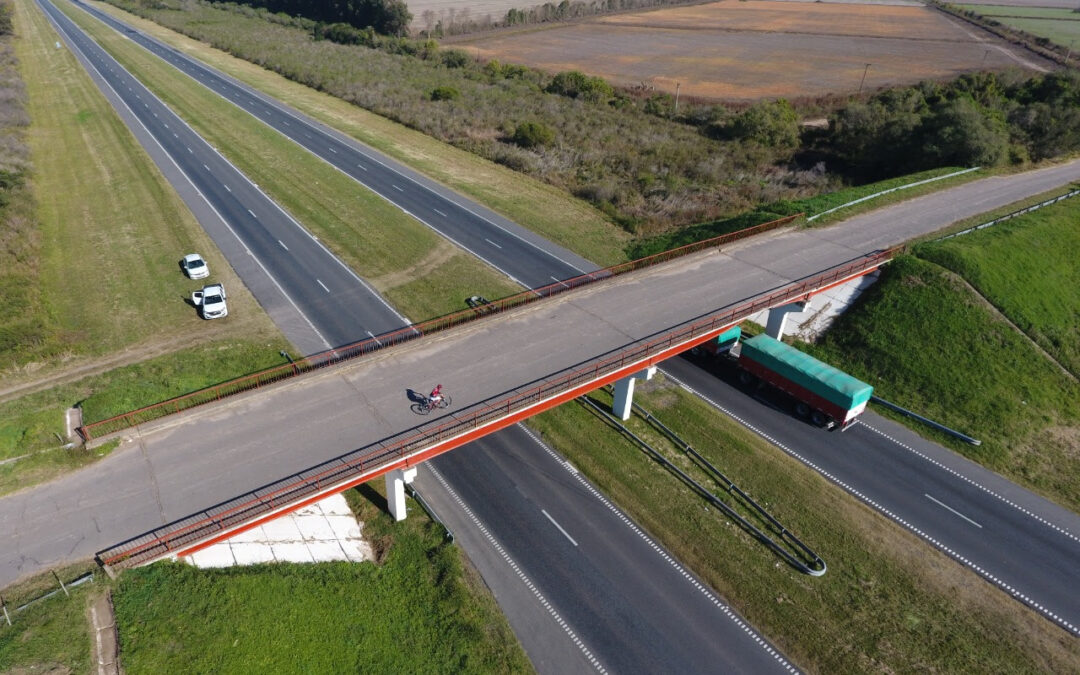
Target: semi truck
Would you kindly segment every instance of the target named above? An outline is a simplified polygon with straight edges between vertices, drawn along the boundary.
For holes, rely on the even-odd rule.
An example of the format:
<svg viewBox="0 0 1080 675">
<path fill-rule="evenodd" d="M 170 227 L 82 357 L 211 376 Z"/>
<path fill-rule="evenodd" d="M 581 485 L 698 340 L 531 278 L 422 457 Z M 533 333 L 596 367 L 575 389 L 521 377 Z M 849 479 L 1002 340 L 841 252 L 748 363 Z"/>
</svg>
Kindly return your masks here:
<svg viewBox="0 0 1080 675">
<path fill-rule="evenodd" d="M 873 387 L 797 349 L 764 334 L 741 340 L 741 330 L 736 326 L 722 334 L 716 339 L 704 344 L 700 351 L 733 359 L 740 370 L 738 379 L 746 385 L 765 383 L 783 392 L 795 400 L 795 413 L 818 426 L 831 429 L 847 427 L 864 410 L 873 392 Z"/>
</svg>

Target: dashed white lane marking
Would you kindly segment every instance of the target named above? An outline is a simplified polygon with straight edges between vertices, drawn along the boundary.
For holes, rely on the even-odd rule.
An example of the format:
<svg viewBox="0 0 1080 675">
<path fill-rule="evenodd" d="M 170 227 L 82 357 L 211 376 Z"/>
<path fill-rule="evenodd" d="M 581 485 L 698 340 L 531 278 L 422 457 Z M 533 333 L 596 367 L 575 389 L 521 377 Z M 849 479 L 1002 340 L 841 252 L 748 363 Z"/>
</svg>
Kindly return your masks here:
<svg viewBox="0 0 1080 675">
<path fill-rule="evenodd" d="M 598 672 L 607 674 L 607 671 L 528 577 L 477 517 L 445 480 L 433 465 L 428 463 L 428 467 L 436 478 L 478 529 L 540 603 L 591 663 Z"/>
<path fill-rule="evenodd" d="M 254 218 L 258 218 L 257 217 L 251 209 L 247 209 L 248 213 Z"/>
<path fill-rule="evenodd" d="M 502 249 L 502 246 L 489 239 L 485 238 L 485 241 L 492 245 L 493 246 L 499 249 Z"/>
<path fill-rule="evenodd" d="M 285 125 L 287 126 L 291 126 L 290 123 L 286 120 L 282 120 Z"/>
<path fill-rule="evenodd" d="M 287 246 L 279 239 L 277 240 L 280 246 L 287 251 L 289 250 Z"/>
<path fill-rule="evenodd" d="M 187 149 L 189 153 L 193 154 L 193 152 L 192 148 L 188 146 Z"/>
<path fill-rule="evenodd" d="M 400 187 L 392 184 L 392 187 L 396 190 L 400 192 L 404 192 L 403 188 Z"/>
<path fill-rule="evenodd" d="M 368 171 L 368 168 L 362 164 L 359 164 L 358 162 L 357 167 L 364 171 Z"/>
<path fill-rule="evenodd" d="M 333 147 L 329 147 L 330 152 L 337 154 L 338 154 L 338 151 Z"/>
<path fill-rule="evenodd" d="M 436 213 L 443 217 L 447 217 L 446 213 L 445 213 L 438 209 L 433 209 L 435 213 Z"/>
<path fill-rule="evenodd" d="M 319 279 L 316 279 L 317 283 L 328 293 L 330 292 L 329 288 Z"/>
<path fill-rule="evenodd" d="M 205 170 L 206 169 L 209 173 L 210 169 L 205 163 L 204 163 L 203 165 Z"/>
<path fill-rule="evenodd" d="M 542 509 L 541 510 L 543 514 L 576 548 L 579 544 L 568 533 L 546 510 Z"/>
<path fill-rule="evenodd" d="M 582 486 L 596 498 L 695 588 L 757 644 L 778 662 L 787 671 L 793 673 L 798 671 L 785 657 L 772 647 L 754 628 L 744 621 L 733 610 L 714 595 L 710 589 L 701 583 L 676 560 L 639 528 L 634 522 L 612 503 L 578 472 L 569 462 L 564 460 L 553 450 L 549 447 L 527 427 L 519 423 L 518 426 L 536 443 L 558 463 L 564 467 Z"/>
<path fill-rule="evenodd" d="M 1075 635 L 1080 635 L 1080 628 L 1050 610 L 971 560 L 936 539 L 830 473 L 711 399 L 665 371 L 665 376 L 682 388 L 703 400 L 790 455 L 816 471 L 861 500 L 972 570 L 998 587 Z M 869 430 L 874 428 L 864 424 Z"/>
<path fill-rule="evenodd" d="M 982 529 L 982 525 L 940 501 L 927 493 L 924 493 L 924 496 L 933 502 L 979 528 Z"/>
<path fill-rule="evenodd" d="M 1080 537 L 1073 533 L 1047 520 L 953 469 L 868 424 L 863 423 L 863 426 L 938 467 L 999 500 L 1072 540 L 1080 543 Z"/>
<path fill-rule="evenodd" d="M 226 184 L 223 184 L 224 188 L 229 192 L 231 193 L 232 192 L 230 187 Z"/>
</svg>

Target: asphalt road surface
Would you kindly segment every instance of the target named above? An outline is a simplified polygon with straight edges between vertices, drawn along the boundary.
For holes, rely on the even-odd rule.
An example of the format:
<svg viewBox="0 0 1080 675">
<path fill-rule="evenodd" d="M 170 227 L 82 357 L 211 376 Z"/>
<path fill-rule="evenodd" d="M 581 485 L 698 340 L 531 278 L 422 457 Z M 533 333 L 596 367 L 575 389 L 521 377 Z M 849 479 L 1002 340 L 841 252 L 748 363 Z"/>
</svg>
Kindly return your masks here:
<svg viewBox="0 0 1080 675">
<path fill-rule="evenodd" d="M 76 0 L 75 4 L 159 57 L 381 196 L 449 240 L 475 255 L 527 288 L 540 287 L 596 269 L 595 265 L 566 249 L 544 239 L 489 210 L 461 197 L 371 148 L 360 143 L 267 96 L 104 13 Z"/>
<path fill-rule="evenodd" d="M 664 362 L 662 370 L 728 414 L 885 515 L 981 575 L 985 579 L 1075 635 L 1080 634 L 1080 517 L 1038 496 L 870 411 L 845 431 L 829 432 L 812 426 L 791 414 L 791 401 L 780 394 L 751 392 L 737 386 L 736 370 L 721 361 L 702 361 L 711 373 L 682 357 Z M 844 564 L 822 553 L 832 567 Z"/>
<path fill-rule="evenodd" d="M 339 346 L 400 328 L 406 320 L 213 148 L 47 0 L 38 3 L 53 21 L 75 52 L 104 82 L 218 215 L 225 228 L 210 230 L 216 241 L 222 238 L 228 248 L 230 234 L 240 241 L 248 254 L 259 261 L 260 266 L 324 341 L 325 347 Z M 262 302 L 257 290 L 262 284 L 255 282 L 250 286 Z"/>
</svg>

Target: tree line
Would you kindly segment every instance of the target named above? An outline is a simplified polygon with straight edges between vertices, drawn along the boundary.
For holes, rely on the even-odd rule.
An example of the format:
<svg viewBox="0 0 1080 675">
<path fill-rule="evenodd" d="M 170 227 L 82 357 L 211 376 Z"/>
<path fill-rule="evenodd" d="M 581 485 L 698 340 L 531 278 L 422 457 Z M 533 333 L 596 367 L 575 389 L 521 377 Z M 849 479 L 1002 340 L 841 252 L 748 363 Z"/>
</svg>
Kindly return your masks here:
<svg viewBox="0 0 1080 675">
<path fill-rule="evenodd" d="M 312 20 L 318 23 L 329 24 L 340 24 L 357 28 L 371 28 L 380 34 L 398 36 L 407 34 L 412 17 L 404 0 L 239 0 L 239 4 L 265 9 L 273 13 L 282 13 Z M 221 2 L 221 0 L 211 0 L 211 2 Z"/>
</svg>

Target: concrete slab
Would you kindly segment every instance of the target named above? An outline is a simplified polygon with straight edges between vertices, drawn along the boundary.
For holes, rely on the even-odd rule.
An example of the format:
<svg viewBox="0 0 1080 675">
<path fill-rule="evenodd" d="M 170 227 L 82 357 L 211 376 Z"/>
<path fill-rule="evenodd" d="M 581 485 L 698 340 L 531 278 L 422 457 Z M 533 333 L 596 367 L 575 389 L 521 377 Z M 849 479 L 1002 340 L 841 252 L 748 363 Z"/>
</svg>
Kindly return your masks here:
<svg viewBox="0 0 1080 675">
<path fill-rule="evenodd" d="M 237 565 L 250 565 L 275 562 L 273 551 L 269 545 L 261 543 L 232 543 L 230 546 L 232 553 Z"/>
<path fill-rule="evenodd" d="M 337 536 L 334 530 L 323 515 L 319 514 L 293 518 L 294 522 L 301 533 L 304 541 L 332 541 L 336 540 Z"/>
<path fill-rule="evenodd" d="M 319 542 L 306 542 L 309 553 L 316 562 L 335 561 L 348 561 L 349 559 L 339 542 L 335 541 L 321 541 Z"/>
<path fill-rule="evenodd" d="M 283 517 L 263 524 L 262 529 L 266 537 L 265 541 L 280 542 L 297 542 L 303 540 L 303 536 L 294 517 Z"/>
<path fill-rule="evenodd" d="M 249 542 L 264 542 L 268 540 L 262 526 L 259 526 L 240 533 L 230 538 L 228 541 L 233 544 Z"/>
<path fill-rule="evenodd" d="M 334 516 L 327 516 L 325 520 L 327 524 L 331 529 L 336 539 L 341 540 L 360 539 L 362 535 L 360 525 L 353 516 L 336 515 Z"/>
<path fill-rule="evenodd" d="M 190 562 L 197 567 L 202 568 L 216 568 L 229 567 L 235 565 L 235 561 L 231 549 L 226 545 L 217 545 L 201 550 L 190 556 Z"/>
<path fill-rule="evenodd" d="M 305 543 L 276 543 L 271 546 L 274 556 L 278 562 L 311 563 L 315 561 L 308 547 Z"/>
</svg>

